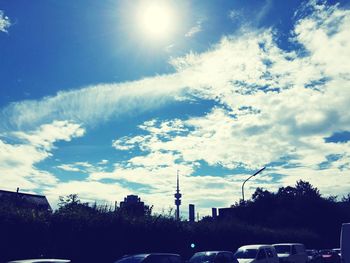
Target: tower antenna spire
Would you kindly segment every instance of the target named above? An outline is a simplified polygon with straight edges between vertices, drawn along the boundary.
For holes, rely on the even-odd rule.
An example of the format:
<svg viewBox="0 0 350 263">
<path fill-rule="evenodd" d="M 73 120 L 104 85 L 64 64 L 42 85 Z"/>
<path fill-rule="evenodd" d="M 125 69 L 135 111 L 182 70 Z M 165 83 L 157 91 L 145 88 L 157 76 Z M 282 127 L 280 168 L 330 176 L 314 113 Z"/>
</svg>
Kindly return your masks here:
<svg viewBox="0 0 350 263">
<path fill-rule="evenodd" d="M 179 192 L 179 170 L 177 170 L 177 192 Z"/>
</svg>

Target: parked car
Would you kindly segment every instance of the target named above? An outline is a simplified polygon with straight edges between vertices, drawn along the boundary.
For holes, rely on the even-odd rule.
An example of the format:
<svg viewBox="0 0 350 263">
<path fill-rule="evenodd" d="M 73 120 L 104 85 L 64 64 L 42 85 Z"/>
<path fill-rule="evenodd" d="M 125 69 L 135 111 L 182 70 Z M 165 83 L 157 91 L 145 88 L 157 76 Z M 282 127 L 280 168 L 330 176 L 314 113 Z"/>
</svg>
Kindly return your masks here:
<svg viewBox="0 0 350 263">
<path fill-rule="evenodd" d="M 326 250 L 323 250 L 319 251 L 320 256 L 322 263 L 340 263 L 341 261 L 341 259 L 337 252 L 334 251 L 330 249 Z"/>
<path fill-rule="evenodd" d="M 279 263 L 279 258 L 278 260 L 277 254 L 274 247 L 270 245 L 246 245 L 248 246 L 243 246 L 238 249 L 234 255 L 237 259 L 239 263 Z"/>
<path fill-rule="evenodd" d="M 280 244 L 274 244 L 273 246 L 275 247 L 280 263 L 306 263 L 308 259 L 304 245 L 299 243 L 282 243 Z"/>
<path fill-rule="evenodd" d="M 10 263 L 70 263 L 71 261 L 72 260 L 62 259 L 46 259 L 40 258 L 42 259 L 30 259 L 18 260 L 7 262 Z"/>
<path fill-rule="evenodd" d="M 205 251 L 201 252 L 198 252 L 193 255 L 188 262 L 191 263 L 238 263 L 238 262 L 235 258 L 233 253 L 229 251 Z"/>
<path fill-rule="evenodd" d="M 306 251 L 308 258 L 308 262 L 311 263 L 318 263 L 320 261 L 319 258 L 320 257 L 319 254 L 318 250 L 314 249 L 307 249 Z"/>
<path fill-rule="evenodd" d="M 140 254 L 124 256 L 124 257 L 116 261 L 115 263 L 183 263 L 180 255 L 176 254 L 166 253 L 149 253 L 145 254 Z"/>
<path fill-rule="evenodd" d="M 341 258 L 341 249 L 339 248 L 334 248 L 331 250 L 337 253 L 338 253 L 338 254 Z"/>
<path fill-rule="evenodd" d="M 343 225 L 342 223 L 341 236 L 340 240 L 341 254 L 341 258 L 343 263 L 350 263 L 350 223 L 344 223 Z"/>
</svg>

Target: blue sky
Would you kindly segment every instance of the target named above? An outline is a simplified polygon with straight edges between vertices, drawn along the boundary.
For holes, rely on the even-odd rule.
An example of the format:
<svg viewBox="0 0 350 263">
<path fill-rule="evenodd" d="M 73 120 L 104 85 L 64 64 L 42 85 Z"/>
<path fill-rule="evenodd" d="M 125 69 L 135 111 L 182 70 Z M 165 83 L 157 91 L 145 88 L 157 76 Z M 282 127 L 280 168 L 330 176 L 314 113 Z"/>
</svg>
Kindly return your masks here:
<svg viewBox="0 0 350 263">
<path fill-rule="evenodd" d="M 341 196 L 348 193 L 350 185 L 349 173 L 350 161 L 350 114 L 348 109 L 350 100 L 350 4 L 346 1 L 279 1 L 275 0 L 223 1 L 157 1 L 149 0 L 91 1 L 0 1 L 0 189 L 14 190 L 19 187 L 24 191 L 45 194 L 54 205 L 59 195 L 75 193 L 88 202 L 115 203 L 128 194 L 138 194 L 158 212 L 173 208 L 176 172 L 180 170 L 184 217 L 189 203 L 195 203 L 201 215 L 209 214 L 211 207 L 225 207 L 239 200 L 241 185 L 245 178 L 265 165 L 266 170 L 246 185 L 246 196 L 250 196 L 258 186 L 275 191 L 279 186 L 292 185 L 299 179 L 307 180 L 319 188 L 323 194 Z"/>
</svg>

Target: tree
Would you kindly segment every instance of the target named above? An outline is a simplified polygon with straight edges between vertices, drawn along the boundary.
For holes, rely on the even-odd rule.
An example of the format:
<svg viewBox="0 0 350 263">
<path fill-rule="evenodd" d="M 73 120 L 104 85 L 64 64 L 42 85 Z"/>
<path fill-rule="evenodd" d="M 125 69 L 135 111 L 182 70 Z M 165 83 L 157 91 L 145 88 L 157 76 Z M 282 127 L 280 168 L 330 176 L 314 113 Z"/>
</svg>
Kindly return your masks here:
<svg viewBox="0 0 350 263">
<path fill-rule="evenodd" d="M 59 196 L 59 200 L 58 204 L 59 208 L 63 208 L 64 207 L 77 205 L 81 203 L 81 202 L 77 194 L 69 194 L 71 195 L 63 196 Z"/>
<path fill-rule="evenodd" d="M 267 200 L 272 198 L 274 194 L 268 191 L 269 190 L 265 190 L 262 188 L 258 187 L 254 193 L 253 192 L 252 199 L 254 202 L 263 200 Z"/>
<path fill-rule="evenodd" d="M 342 197 L 341 201 L 346 203 L 350 203 L 350 193 L 346 194 L 348 195 Z"/>
<path fill-rule="evenodd" d="M 309 198 L 320 198 L 321 196 L 318 189 L 315 187 L 314 187 L 308 182 L 301 180 L 299 180 L 296 184 L 295 188 L 295 192 L 297 196 L 301 196 Z"/>
</svg>

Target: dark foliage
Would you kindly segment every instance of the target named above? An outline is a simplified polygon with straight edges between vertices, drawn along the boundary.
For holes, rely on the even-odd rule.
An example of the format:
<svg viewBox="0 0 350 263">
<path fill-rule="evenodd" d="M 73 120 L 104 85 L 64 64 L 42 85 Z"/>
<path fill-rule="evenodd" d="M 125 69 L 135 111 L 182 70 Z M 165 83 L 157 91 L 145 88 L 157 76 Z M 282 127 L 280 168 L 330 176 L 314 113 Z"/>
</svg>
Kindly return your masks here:
<svg viewBox="0 0 350 263">
<path fill-rule="evenodd" d="M 59 207 L 54 213 L 39 211 L 15 205 L 9 200 L 0 202 L 0 232 L 2 236 L 0 243 L 2 249 L 0 261 L 5 262 L 9 260 L 25 258 L 35 258 L 40 256 L 49 257 L 69 258 L 76 262 L 113 262 L 122 255 L 135 253 L 150 252 L 168 252 L 179 253 L 186 259 L 195 252 L 202 250 L 213 250 L 217 249 L 234 251 L 241 245 L 256 243 L 301 242 L 310 247 L 338 247 L 341 223 L 350 221 L 349 208 L 349 201 L 336 202 L 334 198 L 323 198 L 318 190 L 306 182 L 300 181 L 294 187 L 280 188 L 276 194 L 258 187 L 251 200 L 237 204 L 232 207 L 239 212 L 234 217 L 218 220 L 208 217 L 198 222 L 175 221 L 171 214 L 151 215 L 151 208 L 144 209 L 144 214 L 133 214 L 124 210 L 112 210 L 105 206 L 89 205 L 80 201 L 77 195 L 72 195 L 60 198 Z M 191 248 L 192 243 L 196 244 L 195 248 Z"/>
<path fill-rule="evenodd" d="M 236 204 L 233 208 L 235 217 L 250 224 L 278 229 L 285 228 L 294 229 L 298 231 L 302 229 L 307 230 L 320 236 L 320 240 L 315 244 L 306 244 L 310 246 L 325 247 L 338 247 L 340 234 L 341 224 L 350 221 L 350 202 L 346 202 L 348 197 L 344 197 L 342 202 L 337 202 L 336 197 L 332 196 L 327 198 L 321 196 L 319 190 L 306 181 L 299 180 L 294 187 L 282 187 L 275 193 L 269 191 L 261 188 L 257 188 L 250 201 Z"/>
</svg>

